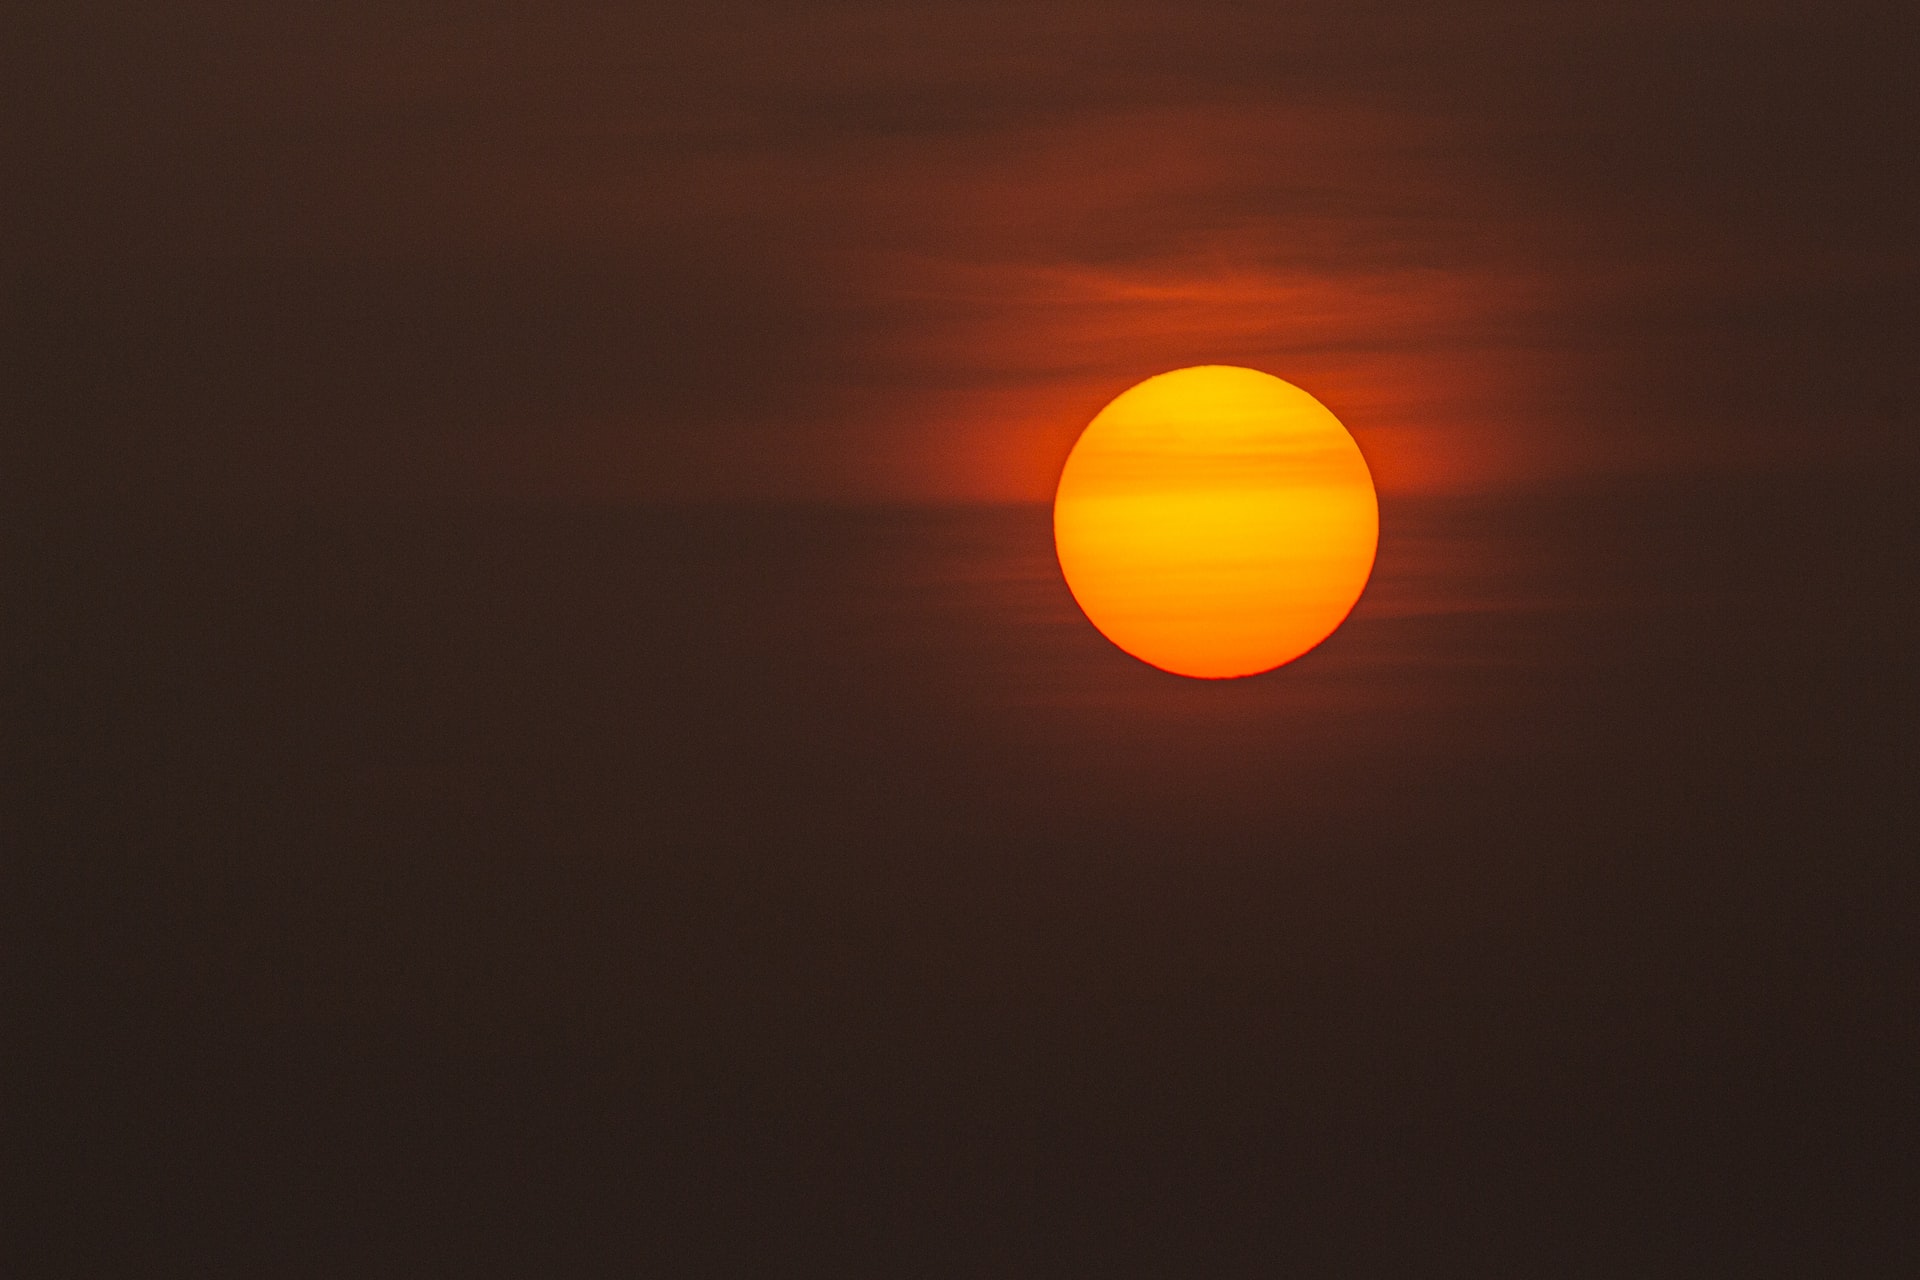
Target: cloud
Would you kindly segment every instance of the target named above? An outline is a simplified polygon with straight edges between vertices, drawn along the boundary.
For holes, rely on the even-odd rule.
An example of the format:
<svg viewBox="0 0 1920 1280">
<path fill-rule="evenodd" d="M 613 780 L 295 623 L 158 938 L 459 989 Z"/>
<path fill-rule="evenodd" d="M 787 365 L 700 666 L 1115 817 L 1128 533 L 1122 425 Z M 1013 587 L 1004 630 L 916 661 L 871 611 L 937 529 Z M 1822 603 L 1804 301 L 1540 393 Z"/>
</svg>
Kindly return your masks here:
<svg viewBox="0 0 1920 1280">
<path fill-rule="evenodd" d="M 294 14 L 212 4 L 51 14 L 22 36 L 11 91 L 9 165 L 27 179 L 6 225 L 16 414 L 32 439 L 13 483 L 73 501 L 151 489 L 540 490 L 667 496 L 1041 497 L 1076 428 L 1109 396 L 1158 369 L 1221 360 L 1260 365 L 1308 386 L 1350 420 L 1392 487 L 1550 483 L 1607 468 L 1689 465 L 1764 435 L 1766 457 L 1872 444 L 1916 399 L 1906 359 L 1915 327 L 1916 120 L 1897 99 L 1913 37 L 1877 8 L 1453 5 L 889 5 L 727 5 L 674 16 L 606 6 L 330 8 Z"/>
</svg>

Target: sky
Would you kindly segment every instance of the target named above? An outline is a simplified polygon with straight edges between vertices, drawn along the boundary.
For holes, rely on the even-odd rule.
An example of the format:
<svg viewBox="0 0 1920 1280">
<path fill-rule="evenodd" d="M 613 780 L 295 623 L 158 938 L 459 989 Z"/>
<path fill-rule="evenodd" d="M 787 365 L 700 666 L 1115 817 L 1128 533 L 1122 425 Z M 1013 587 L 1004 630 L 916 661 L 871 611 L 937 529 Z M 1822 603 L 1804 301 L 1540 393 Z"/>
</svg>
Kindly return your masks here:
<svg viewBox="0 0 1920 1280">
<path fill-rule="evenodd" d="M 9 13 L 0 55 L 0 912 L 5 1142 L 31 1176 L 5 1215 L 8 1274 L 59 1276 L 1229 1277 L 1902 1277 L 1917 1275 L 1915 1071 L 1911 469 L 1920 311 L 1920 47 L 1910 4 L 1040 3 L 136 5 L 104 0 Z M 1187 681 L 1128 657 L 1088 624 L 1060 575 L 1047 503 L 1076 434 L 1113 397 L 1150 375 L 1201 362 L 1251 365 L 1310 391 L 1351 430 L 1379 487 L 1379 557 L 1348 620 L 1299 660 L 1248 680 Z"/>
<path fill-rule="evenodd" d="M 1672 469 L 1779 468 L 1881 448 L 1911 416 L 1916 115 L 1905 79 L 1915 34 L 1902 6 L 1587 4 L 834 5 L 800 6 L 334 6 L 292 14 L 221 4 L 65 6 L 32 14 L 9 55 L 7 253 L 26 497 L 96 503 L 487 497 L 939 501 L 1045 499 L 1075 433 L 1107 399 L 1148 374 L 1197 362 L 1246 362 L 1303 384 L 1348 422 L 1389 490 L 1458 493 Z"/>
</svg>

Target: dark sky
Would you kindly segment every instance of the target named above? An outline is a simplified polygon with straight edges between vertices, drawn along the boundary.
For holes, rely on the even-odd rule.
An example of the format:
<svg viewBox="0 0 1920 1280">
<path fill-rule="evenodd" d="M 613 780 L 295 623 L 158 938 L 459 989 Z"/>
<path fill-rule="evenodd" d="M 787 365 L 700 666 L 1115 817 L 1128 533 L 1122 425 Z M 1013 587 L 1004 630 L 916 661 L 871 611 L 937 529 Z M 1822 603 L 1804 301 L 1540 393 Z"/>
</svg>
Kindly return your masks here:
<svg viewBox="0 0 1920 1280">
<path fill-rule="evenodd" d="M 120 503 L 184 495 L 469 494 L 1043 498 L 1078 427 L 1109 397 L 1151 371 L 1214 360 L 1267 366 L 1319 393 L 1356 430 L 1390 488 L 1460 490 L 1657 467 L 1800 466 L 1806 455 L 1882 447 L 1911 409 L 1917 123 L 1912 15 L 1901 5 L 1067 5 L 325 6 L 298 14 L 239 5 L 65 6 L 18 21 L 6 58 L 8 316 L 27 495 Z"/>
<path fill-rule="evenodd" d="M 1912 622 L 1920 126 L 1910 5 L 1338 4 L 1301 5 L 52 5 L 9 14 L 0 43 L 0 845 L 0 1128 L 28 1187 L 0 1215 L 0 1272 L 25 1276 L 1056 1277 L 1908 1277 L 1919 1273 Z M 1151 373 L 1204 361 L 1260 366 L 1314 392 L 1354 430 L 1381 485 L 1381 556 L 1350 621 L 1299 662 L 1242 682 L 1185 681 L 1128 659 L 1085 623 L 1057 572 L 1045 500 L 1077 431 L 1110 397 Z"/>
</svg>

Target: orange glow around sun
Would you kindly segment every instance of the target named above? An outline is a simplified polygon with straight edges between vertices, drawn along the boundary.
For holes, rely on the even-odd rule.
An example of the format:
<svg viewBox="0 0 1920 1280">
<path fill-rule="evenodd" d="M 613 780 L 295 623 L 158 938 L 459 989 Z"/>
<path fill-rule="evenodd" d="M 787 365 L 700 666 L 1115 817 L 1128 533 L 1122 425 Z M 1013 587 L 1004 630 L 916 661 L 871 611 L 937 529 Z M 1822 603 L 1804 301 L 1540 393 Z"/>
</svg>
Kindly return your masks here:
<svg viewBox="0 0 1920 1280">
<path fill-rule="evenodd" d="M 1330 635 L 1353 609 L 1370 575 L 1378 540 L 1378 505 L 1371 475 L 1354 439 L 1332 413 L 1306 392 L 1276 377 L 1246 368 L 1216 365 L 1180 369 L 1145 380 L 1111 401 L 1084 430 L 1064 466 L 1054 501 L 1055 544 L 1066 583 L 1090 621 L 1118 647 L 1155 667 L 1194 678 L 1227 678 L 1257 674 L 1298 658 Z"/>
</svg>

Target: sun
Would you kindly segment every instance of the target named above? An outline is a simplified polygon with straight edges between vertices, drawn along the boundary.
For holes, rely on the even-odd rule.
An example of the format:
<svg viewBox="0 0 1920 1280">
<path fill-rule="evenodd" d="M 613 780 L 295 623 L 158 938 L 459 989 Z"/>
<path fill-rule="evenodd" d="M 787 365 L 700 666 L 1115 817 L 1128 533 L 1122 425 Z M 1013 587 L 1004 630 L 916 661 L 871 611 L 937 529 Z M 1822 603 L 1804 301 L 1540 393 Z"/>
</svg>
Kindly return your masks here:
<svg viewBox="0 0 1920 1280">
<path fill-rule="evenodd" d="M 1093 625 L 1122 650 L 1154 666 L 1183 676 L 1218 679 L 1253 675 L 1284 664 L 1314 648 L 1337 629 L 1358 601 L 1372 570 L 1378 542 L 1378 503 L 1370 472 L 1354 439 L 1334 415 L 1308 393 L 1272 375 L 1243 367 L 1211 365 L 1180 369 L 1147 379 L 1117 396 L 1088 424 L 1064 465 L 1054 502 L 1055 547 L 1068 588 Z"/>
</svg>

